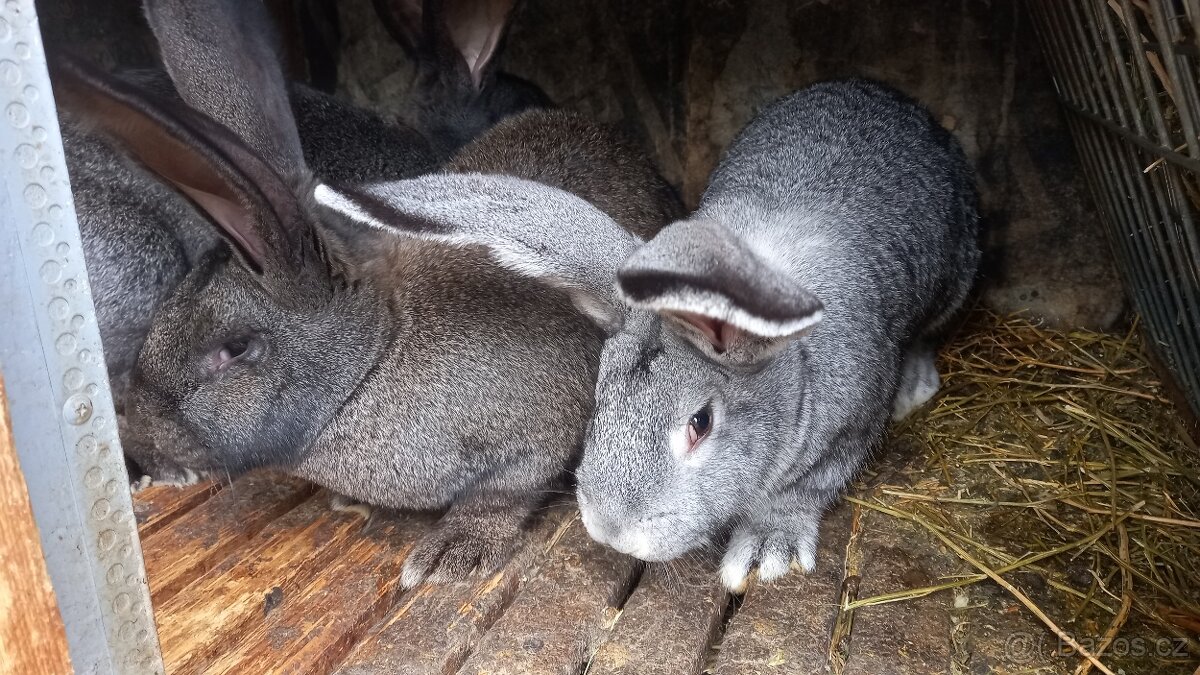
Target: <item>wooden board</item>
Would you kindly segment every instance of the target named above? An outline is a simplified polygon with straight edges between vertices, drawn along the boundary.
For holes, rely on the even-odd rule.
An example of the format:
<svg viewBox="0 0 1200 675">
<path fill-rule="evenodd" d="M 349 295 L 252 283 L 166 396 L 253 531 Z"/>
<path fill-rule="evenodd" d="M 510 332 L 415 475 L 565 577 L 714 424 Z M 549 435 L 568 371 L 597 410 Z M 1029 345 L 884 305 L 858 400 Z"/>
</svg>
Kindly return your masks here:
<svg viewBox="0 0 1200 675">
<path fill-rule="evenodd" d="M 327 673 L 340 662 L 362 637 L 395 603 L 401 592 L 399 583 L 401 567 L 415 539 L 427 529 L 411 520 L 401 519 L 378 526 L 368 535 L 355 538 L 332 559 L 325 569 L 306 568 L 292 583 L 296 591 L 272 590 L 261 619 L 251 622 L 239 637 L 239 644 L 222 654 L 205 668 L 207 673 L 248 673 L 269 662 L 273 671 L 283 673 Z"/>
<path fill-rule="evenodd" d="M 0 673 L 33 673 L 64 674 L 72 672 L 64 628 L 45 565 L 40 541 L 27 490 L 14 445 L 4 385 L 0 377 Z"/>
<path fill-rule="evenodd" d="M 170 673 L 440 674 L 655 675 L 664 674 L 763 675 L 828 672 L 839 674 L 942 672 L 961 665 L 999 672 L 1023 672 L 1004 649 L 1014 629 L 1037 635 L 1037 621 L 1016 610 L 1001 614 L 1022 624 L 996 624 L 1000 612 L 1012 604 L 1003 592 L 984 584 L 970 589 L 971 607 L 954 610 L 951 595 L 843 611 L 843 601 L 930 583 L 960 569 L 925 533 L 903 521 L 843 503 L 824 522 L 815 573 L 793 573 L 768 585 L 753 581 L 746 595 L 733 602 L 719 583 L 715 562 L 682 561 L 648 568 L 590 540 L 572 503 L 551 505 L 528 531 L 512 560 L 498 574 L 454 584 L 402 591 L 397 582 L 406 554 L 436 519 L 436 515 L 375 516 L 367 531 L 360 515 L 330 511 L 329 494 L 281 474 L 248 474 L 197 503 L 194 491 L 178 490 L 190 509 L 152 493 L 154 504 L 175 515 L 144 539 L 165 661 Z M 1039 666 L 1071 666 L 1073 662 L 1037 655 Z M 957 639 L 965 621 L 971 632 L 969 644 Z M 969 628 L 984 623 L 996 630 Z"/>
<path fill-rule="evenodd" d="M 249 546 L 235 552 L 205 575 L 156 607 L 156 615 L 166 668 L 171 673 L 207 672 L 208 666 L 239 643 L 244 633 L 257 621 L 261 621 L 276 598 L 296 593 L 324 570 L 326 563 L 347 548 L 362 528 L 362 519 L 351 514 L 331 512 L 328 495 L 320 493 L 284 515 L 261 532 Z"/>
<path fill-rule="evenodd" d="M 730 621 L 719 651 L 714 671 L 716 675 L 742 675 L 746 673 L 806 675 L 812 673 L 825 672 L 835 620 L 838 613 L 845 569 L 844 559 L 852 524 L 852 509 L 844 503 L 827 516 L 822 524 L 815 571 L 807 574 L 794 572 L 769 584 L 752 582 L 740 608 Z"/>
<path fill-rule="evenodd" d="M 847 675 L 873 675 L 882 672 L 910 675 L 951 672 L 953 627 L 951 617 L 954 593 L 946 591 L 905 602 L 868 606 L 855 610 L 848 658 L 843 672 Z M 942 557 L 937 554 L 938 546 L 931 536 L 917 525 L 868 510 L 863 516 L 859 597 L 868 598 L 886 593 L 927 586 L 941 582 L 949 572 Z"/>
<path fill-rule="evenodd" d="M 535 578 L 515 598 L 512 605 L 487 633 L 459 671 L 465 675 L 524 675 L 528 673 L 575 675 L 583 663 L 604 638 L 606 631 L 641 567 L 632 559 L 594 542 L 588 536 L 581 522 L 575 519 L 547 554 L 548 558 Z"/>
<path fill-rule="evenodd" d="M 255 472 L 176 518 L 166 526 L 143 538 L 143 553 L 154 604 L 161 604 L 220 562 L 241 545 L 251 539 L 268 524 L 314 494 L 315 487 L 305 481 L 274 472 Z"/>
<path fill-rule="evenodd" d="M 213 480 L 184 487 L 177 487 L 165 485 L 147 487 L 137 492 L 134 507 L 140 537 L 144 539 L 161 529 L 214 495 L 221 489 L 221 485 Z"/>
<path fill-rule="evenodd" d="M 457 672 L 469 654 L 527 581 L 537 573 L 547 549 L 554 546 L 572 523 L 576 512 L 569 506 L 559 505 L 545 513 L 526 538 L 526 542 L 503 569 L 485 578 L 439 587 L 424 585 L 408 595 L 346 660 L 337 671 L 340 675 L 370 675 L 377 672 L 404 675 Z"/>
<path fill-rule="evenodd" d="M 672 563 L 649 566 L 618 617 L 607 639 L 587 665 L 586 672 L 590 675 L 687 675 L 701 672 L 710 646 L 716 635 L 731 598 L 720 581 L 715 561 L 689 557 Z"/>
</svg>

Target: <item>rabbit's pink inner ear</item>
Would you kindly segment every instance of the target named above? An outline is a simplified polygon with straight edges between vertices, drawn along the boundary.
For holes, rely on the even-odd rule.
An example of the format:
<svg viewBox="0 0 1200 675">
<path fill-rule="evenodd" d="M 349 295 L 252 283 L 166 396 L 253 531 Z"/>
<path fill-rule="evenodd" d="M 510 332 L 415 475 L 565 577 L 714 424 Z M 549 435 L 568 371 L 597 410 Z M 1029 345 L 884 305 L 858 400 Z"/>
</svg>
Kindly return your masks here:
<svg viewBox="0 0 1200 675">
<path fill-rule="evenodd" d="M 728 322 L 695 313 L 679 311 L 668 311 L 663 314 L 673 320 L 699 333 L 712 347 L 715 353 L 722 354 L 732 346 L 744 333 L 741 329 Z"/>
<path fill-rule="evenodd" d="M 162 111 L 156 111 L 150 102 L 139 98 L 141 94 L 111 88 L 103 77 L 88 72 L 75 62 L 55 62 L 55 93 L 59 103 L 115 140 L 133 157 L 154 173 L 186 194 L 216 222 L 226 236 L 243 253 L 251 267 L 262 271 L 266 257 L 267 244 L 254 228 L 253 213 L 244 205 L 237 190 L 202 148 L 179 137 L 170 127 L 179 123 Z"/>
<path fill-rule="evenodd" d="M 480 89 L 487 70 L 498 49 L 516 0 L 446 0 L 443 20 L 453 43 L 465 62 L 475 87 Z"/>
<path fill-rule="evenodd" d="M 189 197 L 209 215 L 245 255 L 248 262 L 255 272 L 259 273 L 263 272 L 266 252 L 263 248 L 263 243 L 255 234 L 255 229 L 251 221 L 252 215 L 243 205 L 220 195 L 213 194 L 182 184 L 176 183 L 177 187 Z"/>
</svg>

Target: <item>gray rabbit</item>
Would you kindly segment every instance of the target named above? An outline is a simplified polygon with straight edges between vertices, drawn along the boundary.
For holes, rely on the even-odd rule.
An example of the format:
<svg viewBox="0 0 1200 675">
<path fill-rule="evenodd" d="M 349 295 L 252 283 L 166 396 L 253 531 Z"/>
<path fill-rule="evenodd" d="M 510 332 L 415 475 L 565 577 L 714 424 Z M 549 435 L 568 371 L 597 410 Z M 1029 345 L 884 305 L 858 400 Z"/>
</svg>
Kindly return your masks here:
<svg viewBox="0 0 1200 675">
<path fill-rule="evenodd" d="M 890 88 L 861 79 L 816 84 L 763 108 L 734 141 L 713 175 L 697 212 L 636 251 L 617 274 L 620 295 L 631 309 L 623 330 L 606 344 L 597 391 L 597 412 L 578 474 L 578 492 L 586 526 L 595 539 L 647 560 L 669 560 L 731 530 L 720 574 L 728 587 L 740 588 L 755 563 L 763 581 L 785 574 L 794 560 L 804 571 L 814 568 L 819 518 L 882 439 L 889 416 L 900 418 L 929 399 L 939 387 L 933 350 L 971 289 L 980 256 L 973 175 L 958 144 L 921 106 Z"/>
<path fill-rule="evenodd" d="M 219 246 L 220 239 L 200 213 L 156 175 L 125 156 L 77 115 L 63 114 L 63 139 L 81 231 L 114 400 L 121 411 L 129 376 L 156 309 L 204 254 Z M 386 179 L 393 180 L 418 175 L 434 168 L 433 152 L 423 137 L 412 129 L 298 84 L 293 86 L 293 106 L 306 158 L 316 174 L 335 181 L 354 183 Z M 120 78 L 154 96 L 179 100 L 169 77 L 163 71 L 141 70 L 122 73 Z"/>
<path fill-rule="evenodd" d="M 919 104 L 886 86 L 861 79 L 818 83 L 764 107 L 730 146 L 696 212 L 643 244 L 605 220 L 551 218 L 517 231 L 502 220 L 480 223 L 430 211 L 408 234 L 480 243 L 511 271 L 562 290 L 609 335 L 601 356 L 595 411 L 576 478 L 583 520 L 593 538 L 648 561 L 671 560 L 691 550 L 727 542 L 721 573 L 728 587 L 741 588 L 755 564 L 761 579 L 770 580 L 797 566 L 813 568 L 820 516 L 881 441 L 889 417 L 901 418 L 930 398 L 939 387 L 933 351 L 971 289 L 979 258 L 976 198 L 971 171 L 958 144 Z M 436 191 L 435 176 L 387 187 L 396 194 L 418 185 Z"/>
<path fill-rule="evenodd" d="M 130 381 L 129 422 L 149 437 L 126 448 L 155 480 L 179 481 L 268 465 L 283 467 L 356 500 L 392 508 L 449 510 L 405 560 L 403 583 L 451 580 L 501 563 L 525 521 L 579 452 L 591 406 L 602 334 L 560 292 L 534 280 L 515 278 L 479 247 L 453 238 L 425 242 L 396 233 L 433 224 L 424 214 L 431 210 L 478 224 L 503 220 L 515 231 L 536 230 L 548 215 L 596 230 L 614 222 L 581 199 L 546 186 L 506 177 L 437 176 L 453 184 L 443 191 L 406 193 L 416 206 L 407 210 L 373 202 L 347 212 L 341 190 L 314 177 L 306 164 L 261 5 L 230 0 L 154 0 L 146 8 L 168 70 L 186 107 L 68 61 L 55 72 L 58 101 L 109 136 L 151 172 L 189 198 L 224 242 L 194 265 L 156 314 Z M 632 176 L 606 188 L 615 192 L 646 190 Z"/>
<path fill-rule="evenodd" d="M 504 118 L 531 109 L 552 107 L 550 99 L 536 84 L 498 69 L 496 63 L 518 0 L 373 0 L 377 13 L 391 36 L 407 53 L 415 67 L 414 80 L 405 98 L 401 116 L 425 134 L 442 159 L 449 156 Z"/>
</svg>

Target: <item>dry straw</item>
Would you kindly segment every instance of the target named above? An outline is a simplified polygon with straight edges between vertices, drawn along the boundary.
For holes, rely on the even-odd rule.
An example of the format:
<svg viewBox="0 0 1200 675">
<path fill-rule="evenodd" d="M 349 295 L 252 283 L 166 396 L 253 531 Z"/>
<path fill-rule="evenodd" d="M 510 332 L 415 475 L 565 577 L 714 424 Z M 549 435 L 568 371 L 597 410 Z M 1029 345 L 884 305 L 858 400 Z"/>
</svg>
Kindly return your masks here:
<svg viewBox="0 0 1200 675">
<path fill-rule="evenodd" d="M 1025 319 L 975 312 L 956 341 L 942 353 L 943 393 L 926 413 L 912 417 L 893 433 L 896 441 L 916 446 L 917 465 L 889 484 L 874 487 L 851 500 L 861 507 L 922 526 L 972 572 L 933 585 L 848 601 L 843 610 L 912 599 L 981 582 L 998 583 L 1082 659 L 1075 673 L 1113 672 L 1118 665 L 1140 672 L 1147 662 L 1132 663 L 1105 653 L 1123 635 L 1186 641 L 1189 654 L 1200 655 L 1200 473 L 1200 451 L 1187 434 L 1142 351 L 1136 326 L 1123 336 L 1046 330 Z M 1017 573 L 1038 575 L 1055 600 L 1037 603 L 1022 591 Z M 1084 621 L 1101 628 L 1089 651 L 1070 637 Z"/>
</svg>

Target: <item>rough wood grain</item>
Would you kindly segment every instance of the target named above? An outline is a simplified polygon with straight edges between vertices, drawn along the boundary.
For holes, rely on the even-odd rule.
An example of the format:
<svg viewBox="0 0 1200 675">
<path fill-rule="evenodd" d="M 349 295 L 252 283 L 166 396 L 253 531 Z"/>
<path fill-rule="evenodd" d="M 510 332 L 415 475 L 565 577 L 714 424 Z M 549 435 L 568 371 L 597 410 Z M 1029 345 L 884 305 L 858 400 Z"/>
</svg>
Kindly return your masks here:
<svg viewBox="0 0 1200 675">
<path fill-rule="evenodd" d="M 711 561 L 688 559 L 671 563 L 669 567 L 658 565 L 649 567 L 619 616 L 608 639 L 599 649 L 587 667 L 588 675 L 683 675 L 700 673 L 704 665 L 706 653 L 718 631 L 724 612 L 728 606 L 729 596 L 719 578 L 716 564 Z"/>
<path fill-rule="evenodd" d="M 879 673 L 916 674 L 950 672 L 952 656 L 951 622 L 952 592 L 944 592 L 904 602 L 863 607 L 856 610 L 849 645 L 849 655 L 844 673 L 848 675 L 874 675 Z M 917 525 L 872 511 L 865 511 L 863 527 L 860 598 L 938 583 L 941 576 L 953 571 L 934 538 Z"/>
<path fill-rule="evenodd" d="M 260 619 L 250 622 L 236 647 L 224 653 L 207 667 L 206 673 L 247 673 L 261 669 L 263 664 L 271 664 L 272 672 L 293 674 L 330 672 L 381 617 L 394 605 L 401 590 L 399 582 L 401 567 L 414 542 L 428 528 L 412 519 L 398 518 L 373 526 L 373 532 L 349 539 L 326 568 L 307 567 L 293 582 L 296 591 L 275 593 L 269 609 Z"/>
<path fill-rule="evenodd" d="M 504 568 L 488 578 L 440 587 L 422 586 L 406 597 L 341 665 L 337 673 L 341 675 L 371 675 L 375 673 L 388 673 L 394 675 L 418 675 L 456 672 L 484 634 L 505 609 L 525 582 L 535 575 L 547 549 L 563 534 L 576 513 L 574 506 L 555 506 L 525 535 L 525 543 Z"/>
<path fill-rule="evenodd" d="M 284 598 L 296 592 L 360 535 L 363 523 L 360 517 L 330 511 L 328 494 L 319 493 L 268 526 L 249 544 L 155 609 L 166 670 L 172 673 L 204 672 L 210 663 L 238 644 L 251 623 L 262 619 L 265 609 L 282 594 Z"/>
<path fill-rule="evenodd" d="M 315 487 L 305 481 L 276 472 L 254 472 L 240 478 L 226 489 L 178 518 L 169 525 L 143 538 L 143 553 L 153 601 L 161 604 L 221 561 L 241 545 L 250 540 L 272 520 L 290 510 L 314 493 Z"/>
<path fill-rule="evenodd" d="M 0 673 L 72 673 L 63 624 L 47 572 L 26 486 L 16 453 L 3 381 L 0 377 Z"/>
<path fill-rule="evenodd" d="M 808 574 L 793 572 L 770 584 L 752 584 L 740 608 L 730 621 L 721 645 L 714 672 L 718 675 L 741 675 L 746 673 L 806 675 L 825 671 L 831 635 L 838 609 L 843 577 L 846 545 L 851 528 L 851 508 L 843 503 L 827 516 L 822 524 L 816 569 Z"/>
<path fill-rule="evenodd" d="M 183 487 L 177 487 L 164 485 L 148 487 L 140 490 L 133 495 L 133 504 L 140 538 L 144 539 L 165 527 L 214 495 L 221 489 L 221 485 L 213 480 Z"/>
<path fill-rule="evenodd" d="M 539 575 L 518 594 L 510 607 L 483 638 L 478 647 L 458 672 L 465 674 L 485 675 L 523 675 L 529 673 L 574 675 L 604 636 L 605 626 L 611 619 L 640 568 L 634 560 L 592 541 L 579 521 L 575 519 L 551 549 Z"/>
</svg>

